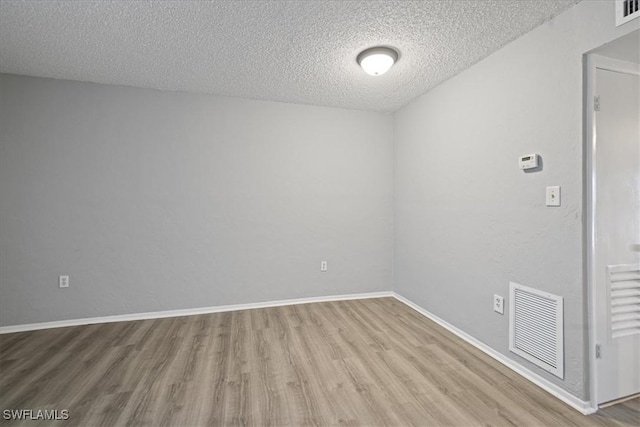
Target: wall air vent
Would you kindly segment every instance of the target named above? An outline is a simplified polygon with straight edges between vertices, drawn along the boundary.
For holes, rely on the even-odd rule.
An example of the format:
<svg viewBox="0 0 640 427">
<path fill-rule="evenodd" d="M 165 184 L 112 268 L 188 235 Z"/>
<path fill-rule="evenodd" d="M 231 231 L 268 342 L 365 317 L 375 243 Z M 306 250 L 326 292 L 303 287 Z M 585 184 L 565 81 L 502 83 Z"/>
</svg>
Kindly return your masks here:
<svg viewBox="0 0 640 427">
<path fill-rule="evenodd" d="M 509 324 L 509 350 L 560 378 L 564 378 L 564 353 L 563 298 L 525 286 L 510 282 L 510 300 L 511 306 Z"/>
<path fill-rule="evenodd" d="M 609 309 L 609 322 L 611 338 L 619 338 L 631 335 L 640 334 L 640 264 L 622 264 L 620 265 L 611 265 L 607 266 L 608 276 L 608 292 L 610 304 Z"/>
<path fill-rule="evenodd" d="M 619 26 L 627 22 L 640 16 L 640 0 L 616 0 L 615 6 L 616 22 L 616 26 Z"/>
</svg>

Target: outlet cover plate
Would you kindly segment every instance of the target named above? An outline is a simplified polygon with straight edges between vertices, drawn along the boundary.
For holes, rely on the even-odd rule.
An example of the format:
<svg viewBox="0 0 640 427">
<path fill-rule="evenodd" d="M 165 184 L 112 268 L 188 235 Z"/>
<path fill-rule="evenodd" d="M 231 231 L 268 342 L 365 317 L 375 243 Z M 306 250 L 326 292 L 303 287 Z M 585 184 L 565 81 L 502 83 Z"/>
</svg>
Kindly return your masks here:
<svg viewBox="0 0 640 427">
<path fill-rule="evenodd" d="M 68 288 L 69 286 L 69 276 L 67 275 L 62 275 L 60 276 L 59 277 L 59 288 Z"/>
<path fill-rule="evenodd" d="M 504 314 L 504 297 L 494 294 L 493 301 L 493 307 L 494 311 L 500 314 Z"/>
</svg>

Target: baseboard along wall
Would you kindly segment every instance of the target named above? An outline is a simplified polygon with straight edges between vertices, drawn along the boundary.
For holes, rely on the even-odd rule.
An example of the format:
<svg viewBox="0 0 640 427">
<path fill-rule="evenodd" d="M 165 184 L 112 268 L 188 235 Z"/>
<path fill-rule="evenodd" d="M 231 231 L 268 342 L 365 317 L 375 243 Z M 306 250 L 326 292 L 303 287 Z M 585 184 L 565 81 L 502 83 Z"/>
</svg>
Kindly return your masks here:
<svg viewBox="0 0 640 427">
<path fill-rule="evenodd" d="M 313 297 L 241 304 L 227 305 L 176 310 L 160 311 L 151 312 L 76 319 L 7 326 L 0 327 L 0 334 L 12 333 L 55 328 L 95 324 L 164 318 L 188 316 L 232 311 L 236 311 L 254 309 L 320 302 L 350 300 L 375 298 L 390 297 L 394 297 L 393 292 L 388 291 L 380 292 Z"/>
</svg>

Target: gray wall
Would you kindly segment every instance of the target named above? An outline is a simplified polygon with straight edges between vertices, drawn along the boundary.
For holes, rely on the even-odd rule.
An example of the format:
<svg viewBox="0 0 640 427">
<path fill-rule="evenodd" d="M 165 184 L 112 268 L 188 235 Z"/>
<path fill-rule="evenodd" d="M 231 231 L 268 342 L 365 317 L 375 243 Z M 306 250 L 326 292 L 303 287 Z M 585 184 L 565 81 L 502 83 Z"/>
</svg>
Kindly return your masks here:
<svg viewBox="0 0 640 427">
<path fill-rule="evenodd" d="M 614 25 L 614 3 L 585 1 L 512 43 L 398 111 L 395 116 L 395 291 L 495 349 L 519 362 L 580 398 L 588 398 L 588 371 L 585 279 L 583 275 L 582 228 L 583 205 L 582 186 L 583 103 L 582 54 L 638 27 L 639 20 L 616 29 Z M 491 311 L 493 293 L 508 297 L 509 280 L 563 296 L 565 300 L 565 381 L 560 380 L 508 351 L 508 300 L 504 317 Z M 517 168 L 518 156 L 537 152 L 543 157 L 543 171 L 525 174 Z M 549 185 L 562 185 L 562 207 L 545 208 L 545 187 Z"/>
<path fill-rule="evenodd" d="M 392 290 L 392 208 L 393 116 L 375 113 L 54 80 L 1 75 L 0 119 L 0 326 L 171 309 L 180 309 L 294 298 Z M 58 289 L 57 279 L 60 274 L 70 274 L 70 289 Z M 329 261 L 329 272 L 320 273 L 320 260 Z"/>
</svg>

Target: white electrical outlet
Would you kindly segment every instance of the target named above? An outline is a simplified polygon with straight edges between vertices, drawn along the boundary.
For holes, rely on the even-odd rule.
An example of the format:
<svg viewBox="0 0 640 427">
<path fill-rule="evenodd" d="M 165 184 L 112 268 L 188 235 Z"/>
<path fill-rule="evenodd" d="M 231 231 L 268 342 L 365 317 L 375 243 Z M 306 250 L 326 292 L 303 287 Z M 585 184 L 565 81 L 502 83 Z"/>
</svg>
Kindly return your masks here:
<svg viewBox="0 0 640 427">
<path fill-rule="evenodd" d="M 321 267 L 320 271 L 322 272 L 326 272 L 328 268 L 327 261 L 321 261 Z"/>
<path fill-rule="evenodd" d="M 67 275 L 61 275 L 63 276 L 59 276 L 59 288 L 68 288 L 69 286 L 69 276 Z"/>
<path fill-rule="evenodd" d="M 493 310 L 496 312 L 500 314 L 504 314 L 504 299 L 502 296 L 496 295 L 494 293 L 493 302 Z"/>
</svg>

